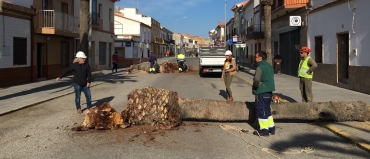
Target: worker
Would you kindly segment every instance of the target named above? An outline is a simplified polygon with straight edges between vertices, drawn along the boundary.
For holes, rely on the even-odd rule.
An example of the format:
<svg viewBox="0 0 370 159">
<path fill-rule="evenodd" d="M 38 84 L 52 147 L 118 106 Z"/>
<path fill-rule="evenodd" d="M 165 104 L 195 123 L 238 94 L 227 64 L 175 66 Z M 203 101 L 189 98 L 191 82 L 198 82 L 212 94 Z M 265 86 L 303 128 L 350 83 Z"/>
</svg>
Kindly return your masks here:
<svg viewBox="0 0 370 159">
<path fill-rule="evenodd" d="M 149 57 L 150 67 L 150 69 L 148 73 L 150 73 L 148 74 L 152 73 L 156 74 L 156 70 L 155 70 L 154 66 L 157 61 L 157 59 L 154 53 L 151 51 L 151 53 Z"/>
<path fill-rule="evenodd" d="M 266 61 L 267 57 L 267 53 L 263 51 L 259 51 L 255 56 L 257 64 L 257 66 L 254 77 L 253 82 L 252 91 L 255 96 L 255 106 L 257 113 L 258 126 L 257 130 L 253 134 L 261 136 L 269 136 L 270 132 L 273 136 L 275 133 L 275 127 L 271 111 L 272 92 L 275 91 L 274 76 L 274 71 L 272 66 Z"/>
<path fill-rule="evenodd" d="M 183 72 L 183 65 L 186 60 L 185 61 L 185 56 L 181 51 L 177 56 L 177 60 L 179 69 L 179 73 Z"/>
<path fill-rule="evenodd" d="M 221 78 L 224 82 L 226 87 L 227 97 L 228 95 L 227 100 L 229 101 L 233 101 L 233 99 L 232 92 L 230 87 L 233 77 L 236 73 L 236 63 L 234 59 L 232 57 L 232 52 L 229 50 L 228 49 L 225 53 L 225 58 L 226 58 L 224 62 L 224 69 L 222 70 L 222 74 Z"/>
<path fill-rule="evenodd" d="M 308 55 L 312 50 L 309 48 L 305 46 L 299 51 L 300 53 L 301 61 L 300 61 L 298 69 L 298 76 L 300 79 L 300 89 L 302 98 L 302 102 L 313 102 L 312 83 L 313 73 L 314 71 L 317 67 L 317 63 L 309 56 Z"/>
</svg>

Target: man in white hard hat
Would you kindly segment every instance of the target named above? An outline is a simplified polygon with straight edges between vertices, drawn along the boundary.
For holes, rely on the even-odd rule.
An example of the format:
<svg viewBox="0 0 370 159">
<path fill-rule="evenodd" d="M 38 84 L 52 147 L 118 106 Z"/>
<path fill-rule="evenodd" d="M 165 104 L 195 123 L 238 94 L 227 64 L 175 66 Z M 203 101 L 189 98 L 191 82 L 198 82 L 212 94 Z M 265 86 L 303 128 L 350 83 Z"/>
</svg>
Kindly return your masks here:
<svg viewBox="0 0 370 159">
<path fill-rule="evenodd" d="M 74 76 L 73 79 L 73 85 L 75 92 L 75 102 L 78 115 L 82 113 L 80 102 L 81 91 L 82 92 L 83 91 L 86 97 L 87 109 L 91 109 L 91 93 L 89 88 L 91 84 L 91 70 L 89 64 L 85 62 L 86 58 L 87 58 L 84 52 L 80 51 L 76 53 L 77 62 L 74 63 L 57 78 L 56 77 L 56 81 L 58 81 L 70 72 L 72 72 Z"/>
</svg>

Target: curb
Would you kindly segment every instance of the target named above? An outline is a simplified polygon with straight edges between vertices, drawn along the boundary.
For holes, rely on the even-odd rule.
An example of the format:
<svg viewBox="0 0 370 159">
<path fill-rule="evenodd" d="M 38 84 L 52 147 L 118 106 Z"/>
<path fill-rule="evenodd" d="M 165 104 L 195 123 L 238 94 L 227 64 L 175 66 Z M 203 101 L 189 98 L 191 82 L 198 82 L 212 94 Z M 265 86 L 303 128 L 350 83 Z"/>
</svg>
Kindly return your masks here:
<svg viewBox="0 0 370 159">
<path fill-rule="evenodd" d="M 332 132 L 336 134 L 341 137 L 345 138 L 353 142 L 354 142 L 355 145 L 364 150 L 368 152 L 370 152 L 370 144 L 369 144 L 362 142 L 356 137 L 340 129 L 329 123 L 324 123 L 318 122 L 320 125 L 326 128 Z"/>
<path fill-rule="evenodd" d="M 33 103 L 22 106 L 18 108 L 3 112 L 0 112 L 0 116 L 6 115 L 20 110 L 34 106 L 40 104 L 56 99 L 67 95 L 75 93 L 73 92 L 75 91 L 70 91 L 72 92 L 69 92 L 59 95 L 46 99 Z M 98 82 L 98 83 L 91 85 L 90 88 L 106 83 L 104 82 Z M 130 74 L 133 74 L 138 73 L 141 71 L 136 71 L 134 72 Z M 117 78 L 112 78 L 115 79 Z"/>
</svg>

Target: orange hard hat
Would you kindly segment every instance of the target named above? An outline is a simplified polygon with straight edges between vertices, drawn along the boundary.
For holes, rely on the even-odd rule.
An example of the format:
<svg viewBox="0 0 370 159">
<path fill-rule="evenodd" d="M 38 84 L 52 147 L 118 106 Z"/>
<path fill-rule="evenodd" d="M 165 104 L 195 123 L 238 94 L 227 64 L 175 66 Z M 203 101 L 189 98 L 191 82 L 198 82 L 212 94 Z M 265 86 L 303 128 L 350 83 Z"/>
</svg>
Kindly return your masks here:
<svg viewBox="0 0 370 159">
<path fill-rule="evenodd" d="M 298 52 L 305 52 L 308 53 L 313 51 L 309 48 L 305 46 L 303 46 L 301 50 Z"/>
</svg>

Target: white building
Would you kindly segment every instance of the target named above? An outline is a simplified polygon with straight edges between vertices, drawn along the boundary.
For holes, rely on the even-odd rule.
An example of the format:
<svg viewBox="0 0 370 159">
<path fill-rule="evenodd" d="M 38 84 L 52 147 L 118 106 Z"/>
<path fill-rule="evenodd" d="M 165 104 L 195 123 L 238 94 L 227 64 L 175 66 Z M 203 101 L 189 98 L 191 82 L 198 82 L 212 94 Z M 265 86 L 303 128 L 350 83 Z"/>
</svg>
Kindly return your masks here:
<svg viewBox="0 0 370 159">
<path fill-rule="evenodd" d="M 115 13 L 114 18 L 115 24 L 114 22 L 115 42 L 115 49 L 117 52 L 119 57 L 119 61 L 118 65 L 123 66 L 128 66 L 135 63 L 140 62 L 140 57 L 142 61 L 146 60 L 149 56 L 150 51 L 151 35 L 151 27 L 139 21 L 131 19 L 126 17 L 121 13 Z"/>
<path fill-rule="evenodd" d="M 32 55 L 32 51 L 31 19 L 35 14 L 35 10 L 31 8 L 33 1 L 31 0 L 26 1 L 14 0 L 3 0 L 1 8 L 0 25 L 0 72 L 1 76 L 0 81 L 0 87 L 8 86 L 26 83 L 31 82 L 33 78 L 32 69 L 32 63 L 31 59 Z"/>
<path fill-rule="evenodd" d="M 370 48 L 370 28 L 369 30 L 370 23 L 368 15 L 370 15 L 370 10 L 367 9 L 370 5 L 369 0 L 313 0 L 313 5 L 308 18 L 308 46 L 313 50 L 311 57 L 315 59 L 319 66 L 314 76 L 314 80 L 333 85 L 339 85 L 359 92 L 370 93 L 370 61 L 369 63 L 370 56 L 369 52 Z"/>
</svg>

